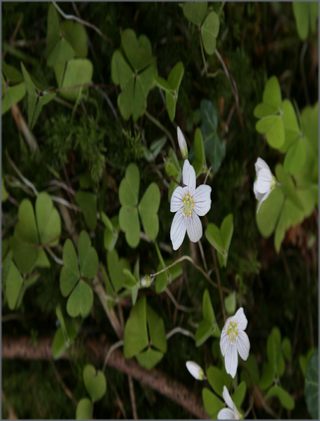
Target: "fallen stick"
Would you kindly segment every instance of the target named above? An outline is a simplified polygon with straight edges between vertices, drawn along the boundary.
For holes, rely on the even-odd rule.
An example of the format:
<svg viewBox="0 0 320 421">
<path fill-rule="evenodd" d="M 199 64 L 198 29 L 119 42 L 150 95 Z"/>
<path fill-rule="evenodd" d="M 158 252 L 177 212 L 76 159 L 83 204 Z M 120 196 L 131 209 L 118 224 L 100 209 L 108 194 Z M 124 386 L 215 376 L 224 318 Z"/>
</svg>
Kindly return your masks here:
<svg viewBox="0 0 320 421">
<path fill-rule="evenodd" d="M 125 359 L 120 350 L 114 350 L 108 358 L 107 365 L 125 374 L 130 376 L 137 381 L 155 390 L 175 402 L 190 414 L 200 419 L 207 419 L 208 417 L 203 408 L 200 400 L 182 384 L 172 379 L 164 373 L 157 369 L 149 370 L 144 369 L 132 359 Z M 30 338 L 25 336 L 17 338 L 7 337 L 4 336 L 2 340 L 2 359 L 9 359 L 38 360 L 49 360 L 53 359 L 51 348 L 52 339 L 48 337 L 38 339 L 36 342 L 32 342 Z M 108 345 L 93 339 L 88 339 L 84 345 L 87 352 L 93 360 L 103 362 Z M 64 353 L 61 358 L 65 359 L 69 359 L 69 353 Z M 72 349 L 72 356 L 76 355 L 76 349 Z"/>
</svg>

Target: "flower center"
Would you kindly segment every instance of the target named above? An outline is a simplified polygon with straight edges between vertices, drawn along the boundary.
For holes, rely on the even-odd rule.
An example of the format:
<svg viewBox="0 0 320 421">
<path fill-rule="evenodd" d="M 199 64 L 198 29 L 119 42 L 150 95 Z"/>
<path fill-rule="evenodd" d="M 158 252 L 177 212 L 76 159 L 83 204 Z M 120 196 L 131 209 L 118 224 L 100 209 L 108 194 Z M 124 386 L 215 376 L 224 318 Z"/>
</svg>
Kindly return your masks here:
<svg viewBox="0 0 320 421">
<path fill-rule="evenodd" d="M 272 177 L 272 179 L 270 185 L 270 191 L 273 190 L 276 185 L 276 181 L 275 177 Z"/>
<path fill-rule="evenodd" d="M 185 216 L 190 217 L 194 208 L 195 204 L 193 198 L 190 194 L 191 193 L 186 193 L 182 200 L 183 202 L 183 212 Z"/>
<path fill-rule="evenodd" d="M 238 336 L 238 323 L 234 321 L 231 321 L 228 326 L 227 330 L 227 334 L 231 342 L 235 342 Z"/>
</svg>

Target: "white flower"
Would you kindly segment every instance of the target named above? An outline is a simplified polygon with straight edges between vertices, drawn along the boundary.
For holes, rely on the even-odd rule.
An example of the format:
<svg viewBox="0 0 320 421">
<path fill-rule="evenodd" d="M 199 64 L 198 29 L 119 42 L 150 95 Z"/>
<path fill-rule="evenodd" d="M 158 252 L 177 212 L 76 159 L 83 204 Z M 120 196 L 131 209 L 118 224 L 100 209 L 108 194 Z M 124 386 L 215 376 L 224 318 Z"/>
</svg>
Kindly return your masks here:
<svg viewBox="0 0 320 421">
<path fill-rule="evenodd" d="M 199 216 L 204 216 L 211 209 L 211 187 L 207 185 L 201 185 L 196 188 L 196 175 L 194 169 L 187 159 L 184 162 L 182 175 L 184 187 L 178 186 L 174 191 L 171 198 L 170 211 L 176 213 L 173 219 L 170 232 L 170 236 L 174 250 L 177 250 L 181 245 L 187 232 L 190 239 L 193 243 L 199 241 L 203 234 L 202 225 Z"/>
<path fill-rule="evenodd" d="M 186 363 L 186 367 L 189 372 L 195 379 L 199 380 L 203 380 L 205 379 L 205 375 L 203 369 L 196 363 L 192 361 L 187 361 Z"/>
<path fill-rule="evenodd" d="M 270 193 L 274 187 L 276 183 L 275 177 L 273 175 L 269 167 L 266 162 L 262 158 L 258 158 L 255 164 L 256 175 L 256 179 L 254 183 L 253 189 L 255 196 L 259 203 L 258 202 L 257 212 L 261 205 L 267 198 Z"/>
<path fill-rule="evenodd" d="M 218 420 L 228 419 L 226 420 L 235 419 L 241 419 L 241 415 L 237 409 L 229 393 L 229 392 L 225 385 L 223 388 L 223 397 L 225 402 L 228 407 L 229 408 L 224 408 L 220 410 L 217 416 Z"/>
<path fill-rule="evenodd" d="M 247 319 L 245 315 L 242 306 L 235 314 L 235 315 L 227 319 L 224 326 L 221 334 L 220 343 L 220 349 L 225 361 L 226 372 L 230 374 L 234 378 L 237 370 L 238 362 L 238 353 L 243 360 L 247 360 L 249 353 L 250 348 L 250 344 L 249 339 L 247 335 L 244 331 L 247 326 Z"/>
<path fill-rule="evenodd" d="M 184 136 L 179 126 L 177 128 L 177 134 L 178 142 L 181 153 L 183 159 L 187 159 L 188 157 L 188 149 L 186 141 Z"/>
<path fill-rule="evenodd" d="M 152 284 L 153 280 L 150 275 L 146 275 L 141 278 L 140 283 L 142 287 L 148 287 Z"/>
</svg>

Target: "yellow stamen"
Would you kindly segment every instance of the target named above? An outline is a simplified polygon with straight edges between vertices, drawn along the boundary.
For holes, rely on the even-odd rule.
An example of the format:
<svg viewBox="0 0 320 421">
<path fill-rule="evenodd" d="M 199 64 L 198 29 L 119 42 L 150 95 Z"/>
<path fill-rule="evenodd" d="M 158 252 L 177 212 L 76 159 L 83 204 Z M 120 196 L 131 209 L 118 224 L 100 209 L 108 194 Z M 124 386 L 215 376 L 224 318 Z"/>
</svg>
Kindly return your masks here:
<svg viewBox="0 0 320 421">
<path fill-rule="evenodd" d="M 227 334 L 231 342 L 235 342 L 238 336 L 238 323 L 234 321 L 231 321 L 228 326 L 227 330 Z"/>
<path fill-rule="evenodd" d="M 186 193 L 182 200 L 183 202 L 183 212 L 185 216 L 190 217 L 194 208 L 195 204 L 193 198 L 190 194 L 191 193 Z"/>
</svg>

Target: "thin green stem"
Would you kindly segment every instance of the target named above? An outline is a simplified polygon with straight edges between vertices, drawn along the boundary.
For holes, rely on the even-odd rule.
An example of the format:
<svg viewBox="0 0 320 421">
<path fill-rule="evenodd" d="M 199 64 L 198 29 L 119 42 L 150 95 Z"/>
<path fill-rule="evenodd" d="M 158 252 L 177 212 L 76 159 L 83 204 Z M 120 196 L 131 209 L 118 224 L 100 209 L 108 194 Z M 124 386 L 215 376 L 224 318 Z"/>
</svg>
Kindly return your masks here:
<svg viewBox="0 0 320 421">
<path fill-rule="evenodd" d="M 168 339 L 174 335 L 178 333 L 179 333 L 185 336 L 192 337 L 190 338 L 194 339 L 194 334 L 191 332 L 178 326 L 178 327 L 173 328 L 170 332 L 167 333 L 166 338 Z"/>
<path fill-rule="evenodd" d="M 203 262 L 204 268 L 207 273 L 208 270 L 207 263 L 205 258 L 204 251 L 202 245 L 201 240 L 199 240 L 198 243 L 200 251 L 201 257 Z"/>
<path fill-rule="evenodd" d="M 224 322 L 226 319 L 226 315 L 224 306 L 223 289 L 221 281 L 220 273 L 219 269 L 216 255 L 216 251 L 212 248 L 211 248 L 215 271 L 218 283 L 217 287 L 219 291 L 219 295 L 220 299 L 222 314 L 223 314 Z"/>
<path fill-rule="evenodd" d="M 218 284 L 214 282 L 206 272 L 192 260 L 192 258 L 186 255 L 184 255 L 169 265 L 155 273 L 151 274 L 150 275 L 151 278 L 156 276 L 168 270 L 177 264 L 178 264 L 184 261 L 187 261 L 191 263 L 195 269 L 199 271 L 211 285 L 218 289 L 220 289 L 219 288 Z M 229 289 L 221 287 L 222 290 L 223 288 L 226 292 L 230 292 Z"/>
<path fill-rule="evenodd" d="M 174 149 L 175 149 L 175 142 L 171 134 L 160 122 L 160 121 L 153 116 L 147 111 L 145 113 L 146 117 L 162 131 L 165 133 L 171 142 Z"/>
<path fill-rule="evenodd" d="M 67 20 L 72 20 L 92 29 L 98 34 L 107 42 L 110 44 L 112 44 L 111 40 L 97 27 L 89 22 L 86 21 L 74 15 L 64 13 L 62 9 L 60 8 L 55 0 L 53 0 L 53 4 L 54 6 L 62 17 Z"/>
<path fill-rule="evenodd" d="M 104 371 L 110 356 L 113 352 L 115 350 L 124 345 L 124 341 L 123 340 L 119 340 L 119 341 L 113 344 L 109 349 L 106 355 L 103 366 L 102 371 Z"/>
</svg>

